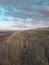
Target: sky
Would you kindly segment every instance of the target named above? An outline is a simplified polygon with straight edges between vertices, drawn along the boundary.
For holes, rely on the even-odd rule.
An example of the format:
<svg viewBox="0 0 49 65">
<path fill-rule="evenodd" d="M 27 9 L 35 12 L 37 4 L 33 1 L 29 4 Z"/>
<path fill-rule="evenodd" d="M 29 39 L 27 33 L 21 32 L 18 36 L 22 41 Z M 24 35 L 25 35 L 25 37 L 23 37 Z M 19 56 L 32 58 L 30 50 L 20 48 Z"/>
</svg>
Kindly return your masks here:
<svg viewBox="0 0 49 65">
<path fill-rule="evenodd" d="M 25 23 L 25 29 L 31 29 L 34 28 L 32 29 L 36 28 L 45 27 L 49 26 L 49 0 L 0 0 L 0 30 L 24 30 L 24 21 Z"/>
</svg>

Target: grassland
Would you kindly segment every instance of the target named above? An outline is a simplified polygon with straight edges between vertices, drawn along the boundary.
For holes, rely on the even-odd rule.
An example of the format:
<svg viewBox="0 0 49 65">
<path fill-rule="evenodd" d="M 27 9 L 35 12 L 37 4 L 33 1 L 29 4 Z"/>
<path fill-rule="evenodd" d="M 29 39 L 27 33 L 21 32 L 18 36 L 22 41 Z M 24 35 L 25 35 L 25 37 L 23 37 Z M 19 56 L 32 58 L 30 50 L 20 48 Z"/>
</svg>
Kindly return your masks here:
<svg viewBox="0 0 49 65">
<path fill-rule="evenodd" d="M 1 53 L 0 64 L 1 65 L 1 64 L 4 65 L 49 65 L 49 28 L 42 28 L 40 29 L 34 29 L 25 31 L 17 32 L 13 33 L 12 35 L 8 36 L 4 42 L 2 42 L 2 45 L 0 42 L 1 46 L 1 48 L 0 46 L 1 50 L 0 53 L 1 51 L 0 55 Z M 4 54 L 3 52 L 4 49 Z"/>
</svg>

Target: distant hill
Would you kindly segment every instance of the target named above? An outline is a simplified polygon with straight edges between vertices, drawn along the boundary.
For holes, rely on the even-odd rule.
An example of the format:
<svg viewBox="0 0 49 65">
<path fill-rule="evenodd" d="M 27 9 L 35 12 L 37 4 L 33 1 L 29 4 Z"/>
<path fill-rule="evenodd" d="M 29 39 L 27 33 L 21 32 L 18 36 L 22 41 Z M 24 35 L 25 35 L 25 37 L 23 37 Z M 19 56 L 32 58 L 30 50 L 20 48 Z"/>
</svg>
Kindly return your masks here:
<svg viewBox="0 0 49 65">
<path fill-rule="evenodd" d="M 1 43 L 0 41 L 0 50 L 1 48 L 0 53 L 0 65 L 49 65 L 49 28 L 39 28 L 37 29 L 25 30 L 23 31 L 12 33 L 13 34 L 9 36 L 5 39 L 6 40 Z"/>
<path fill-rule="evenodd" d="M 19 31 L 12 31 L 0 30 L 0 34 L 12 33 L 17 32 Z"/>
</svg>

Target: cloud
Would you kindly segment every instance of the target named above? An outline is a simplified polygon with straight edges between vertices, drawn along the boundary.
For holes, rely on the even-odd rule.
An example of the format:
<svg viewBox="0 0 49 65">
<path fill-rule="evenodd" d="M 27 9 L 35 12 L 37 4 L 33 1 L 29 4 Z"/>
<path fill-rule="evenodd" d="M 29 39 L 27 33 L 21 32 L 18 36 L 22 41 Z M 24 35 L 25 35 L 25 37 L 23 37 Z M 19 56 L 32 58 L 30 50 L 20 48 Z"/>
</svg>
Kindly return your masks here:
<svg viewBox="0 0 49 65">
<path fill-rule="evenodd" d="M 26 28 L 37 28 L 37 27 L 49 26 L 49 0 L 0 0 L 0 24 L 2 26 L 10 27 L 10 28 L 12 27 L 12 28 L 15 28 L 16 29 L 16 28 L 23 28 L 24 27 L 24 21 L 25 21 L 25 26 L 26 26 Z M 15 28 L 15 27 L 17 27 Z M 3 22 L 4 22 L 4 23 Z M 6 24 L 6 25 L 5 24 Z"/>
</svg>

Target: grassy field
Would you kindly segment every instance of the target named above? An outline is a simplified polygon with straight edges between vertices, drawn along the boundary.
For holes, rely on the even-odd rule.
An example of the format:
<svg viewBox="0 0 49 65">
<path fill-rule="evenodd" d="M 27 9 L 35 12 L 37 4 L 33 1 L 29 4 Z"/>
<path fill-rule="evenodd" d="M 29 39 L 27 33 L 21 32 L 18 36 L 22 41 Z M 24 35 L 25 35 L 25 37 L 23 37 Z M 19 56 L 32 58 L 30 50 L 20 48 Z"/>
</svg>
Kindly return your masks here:
<svg viewBox="0 0 49 65">
<path fill-rule="evenodd" d="M 39 29 L 35 29 L 18 32 L 16 32 L 11 35 L 7 37 L 6 38 L 1 44 L 0 42 L 0 50 L 1 48 L 0 53 L 0 65 L 49 65 L 49 28 L 43 28 Z"/>
</svg>

